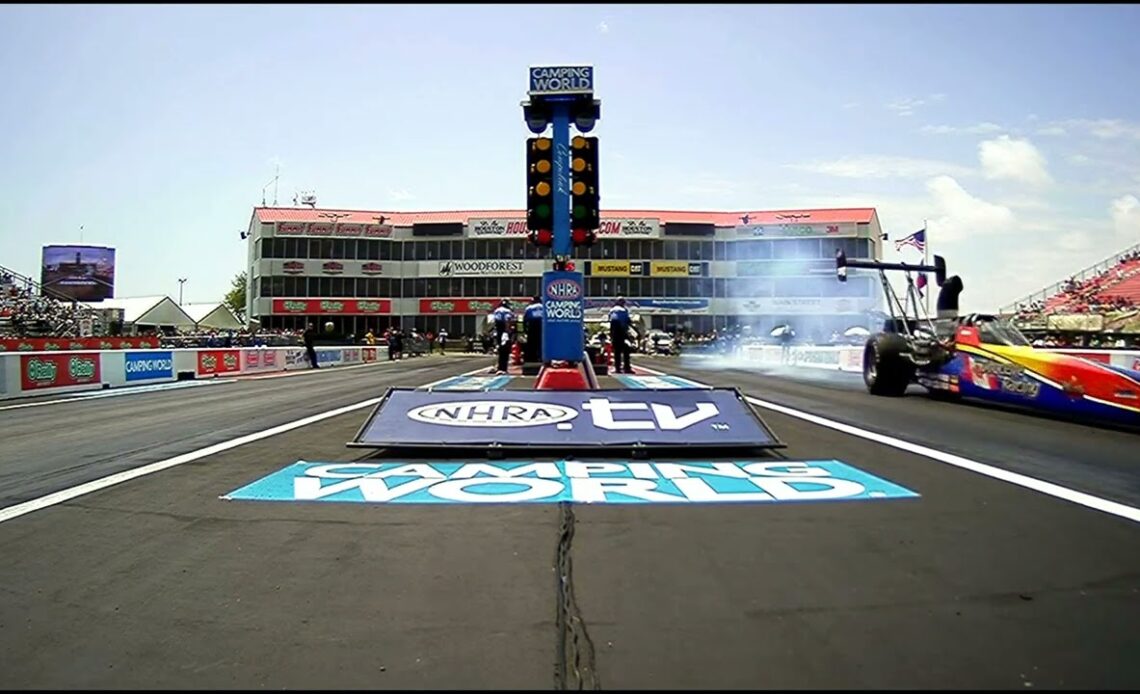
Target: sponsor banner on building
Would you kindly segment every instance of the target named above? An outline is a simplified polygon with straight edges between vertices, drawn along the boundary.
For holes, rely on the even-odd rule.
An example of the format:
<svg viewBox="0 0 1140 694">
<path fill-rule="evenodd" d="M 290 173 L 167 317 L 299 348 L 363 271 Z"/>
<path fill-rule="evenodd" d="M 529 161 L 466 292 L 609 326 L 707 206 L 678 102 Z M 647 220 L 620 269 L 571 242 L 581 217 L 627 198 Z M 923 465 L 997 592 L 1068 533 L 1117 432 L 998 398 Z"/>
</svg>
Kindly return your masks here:
<svg viewBox="0 0 1140 694">
<path fill-rule="evenodd" d="M 262 259 L 259 264 L 262 276 L 290 275 L 295 276 L 322 276 L 367 277 L 399 276 L 399 261 L 353 260 L 323 260 L 315 259 L 305 260 L 299 259 L 277 260 Z"/>
<path fill-rule="evenodd" d="M 608 277 L 625 277 L 630 275 L 630 261 L 626 260 L 609 261 L 607 260 L 592 260 L 587 263 L 588 267 L 588 274 L 591 276 Z"/>
<path fill-rule="evenodd" d="M 151 349 L 160 347 L 160 339 L 156 337 L 70 337 L 68 338 L 0 338 L 0 352 L 76 351 L 134 349 Z"/>
<path fill-rule="evenodd" d="M 650 275 L 656 277 L 699 277 L 707 273 L 706 264 L 702 262 L 672 261 L 650 261 Z"/>
<path fill-rule="evenodd" d="M 626 306 L 632 313 L 647 314 L 703 314 L 708 312 L 710 307 L 710 299 L 663 299 L 642 298 L 638 299 L 627 299 Z M 588 298 L 585 303 L 586 314 L 592 317 L 607 314 L 614 304 L 613 299 Z"/>
<path fill-rule="evenodd" d="M 659 391 L 503 391 L 478 394 L 416 391 L 411 389 L 391 389 L 367 421 L 354 445 L 373 447 L 474 446 L 493 445 L 515 447 L 549 446 L 578 449 L 617 445 L 707 447 L 776 445 L 775 438 L 735 389 L 711 389 Z"/>
<path fill-rule="evenodd" d="M 735 231 L 738 236 L 772 238 L 824 237 L 855 236 L 855 225 L 791 223 L 787 224 L 744 224 L 735 226 Z"/>
<path fill-rule="evenodd" d="M 394 235 L 392 225 L 364 224 L 294 223 L 283 223 L 277 223 L 274 236 L 283 236 L 325 237 L 338 238 L 390 238 Z"/>
<path fill-rule="evenodd" d="M 498 276 L 541 276 L 545 268 L 545 262 L 540 260 L 503 259 L 481 260 L 473 259 L 469 260 L 420 261 L 418 269 L 420 277 L 475 277 Z"/>
<path fill-rule="evenodd" d="M 229 373 L 235 373 L 240 371 L 240 349 L 223 349 L 221 350 L 199 350 L 197 354 L 197 375 L 202 376 Z"/>
<path fill-rule="evenodd" d="M 519 238 L 526 237 L 528 233 L 525 218 L 512 219 L 496 218 L 470 218 L 467 224 L 467 236 L 474 238 Z"/>
<path fill-rule="evenodd" d="M 383 315 L 391 312 L 391 299 L 317 299 L 296 298 L 292 299 L 272 299 L 272 313 L 278 315 Z"/>
<path fill-rule="evenodd" d="M 62 387 L 96 384 L 101 382 L 100 355 L 96 352 L 68 352 L 55 354 L 20 355 L 21 390 L 30 391 Z"/>
<path fill-rule="evenodd" d="M 835 268 L 835 260 L 805 259 L 795 260 L 763 260 L 735 261 L 735 273 L 737 277 L 783 277 L 813 275 L 828 275 L 834 278 Z"/>
<path fill-rule="evenodd" d="M 738 299 L 734 301 L 737 314 L 780 314 L 785 315 L 808 314 L 855 313 L 873 309 L 873 301 L 868 298 L 828 297 L 757 297 L 748 299 Z"/>
<path fill-rule="evenodd" d="M 168 379 L 173 377 L 173 357 L 171 351 L 125 352 L 124 357 L 125 380 L 129 382 L 156 379 Z"/>
<path fill-rule="evenodd" d="M 769 460 L 646 462 L 625 461 L 587 462 L 561 460 L 550 462 L 511 461 L 447 462 L 428 461 L 298 462 L 222 497 L 231 500 L 428 504 L 527 503 L 599 503 L 622 504 L 670 503 L 774 503 L 902 499 L 920 497 L 918 493 L 837 460 Z"/>
<path fill-rule="evenodd" d="M 490 314 L 499 304 L 501 297 L 496 298 L 419 298 L 419 313 L 424 314 L 454 315 L 463 314 Z M 531 297 L 525 298 L 513 298 L 512 302 L 519 306 L 530 304 Z"/>
<path fill-rule="evenodd" d="M 602 218 L 598 231 L 598 238 L 659 238 L 661 234 L 661 228 L 659 220 L 655 218 L 640 218 L 628 219 L 624 218 L 610 219 Z"/>
<path fill-rule="evenodd" d="M 561 360 L 575 362 L 582 361 L 584 348 L 582 339 L 585 314 L 584 307 L 584 282 L 582 273 L 566 271 L 553 271 L 543 275 L 542 298 L 543 309 L 542 352 L 543 361 Z"/>
</svg>

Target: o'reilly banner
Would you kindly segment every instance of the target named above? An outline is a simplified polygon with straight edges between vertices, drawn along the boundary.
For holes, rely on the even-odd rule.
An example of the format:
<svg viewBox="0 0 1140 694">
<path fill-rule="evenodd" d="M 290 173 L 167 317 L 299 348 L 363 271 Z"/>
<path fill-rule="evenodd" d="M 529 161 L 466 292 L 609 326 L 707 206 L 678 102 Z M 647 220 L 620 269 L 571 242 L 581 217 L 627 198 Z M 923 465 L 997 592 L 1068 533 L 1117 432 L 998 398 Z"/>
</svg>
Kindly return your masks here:
<svg viewBox="0 0 1140 694">
<path fill-rule="evenodd" d="M 525 237 L 528 232 L 525 219 L 487 218 L 473 218 L 468 220 L 467 229 L 467 236 L 473 238 L 518 238 Z"/>
</svg>

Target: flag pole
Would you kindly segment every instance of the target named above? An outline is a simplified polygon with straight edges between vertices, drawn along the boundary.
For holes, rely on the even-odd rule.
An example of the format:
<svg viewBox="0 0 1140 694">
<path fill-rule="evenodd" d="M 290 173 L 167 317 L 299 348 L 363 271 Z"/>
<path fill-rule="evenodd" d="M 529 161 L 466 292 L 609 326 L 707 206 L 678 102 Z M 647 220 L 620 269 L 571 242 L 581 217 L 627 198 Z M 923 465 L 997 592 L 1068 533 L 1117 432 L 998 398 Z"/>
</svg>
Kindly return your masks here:
<svg viewBox="0 0 1140 694">
<path fill-rule="evenodd" d="M 929 266 L 929 243 L 928 220 L 924 218 L 923 233 L 924 231 L 924 242 L 923 246 L 924 258 L 924 265 Z M 930 278 L 927 278 L 927 282 L 924 288 L 924 296 L 926 315 L 930 315 L 929 301 L 931 291 Z"/>
</svg>

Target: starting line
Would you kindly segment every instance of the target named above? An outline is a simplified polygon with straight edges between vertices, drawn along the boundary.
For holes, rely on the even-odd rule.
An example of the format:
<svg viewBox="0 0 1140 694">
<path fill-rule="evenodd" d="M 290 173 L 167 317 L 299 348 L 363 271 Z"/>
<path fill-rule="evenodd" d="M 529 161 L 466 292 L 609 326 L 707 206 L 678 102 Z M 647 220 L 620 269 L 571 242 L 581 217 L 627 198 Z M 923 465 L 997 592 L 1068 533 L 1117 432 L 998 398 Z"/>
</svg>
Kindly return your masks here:
<svg viewBox="0 0 1140 694">
<path fill-rule="evenodd" d="M 836 460 L 696 462 L 684 461 L 662 462 L 586 462 L 561 460 L 548 462 L 521 461 L 503 462 L 417 462 L 405 461 L 358 463 L 301 461 L 221 497 L 226 500 L 416 504 L 500 504 L 572 502 L 585 504 L 708 503 L 777 503 L 918 498 L 920 494 Z"/>
</svg>

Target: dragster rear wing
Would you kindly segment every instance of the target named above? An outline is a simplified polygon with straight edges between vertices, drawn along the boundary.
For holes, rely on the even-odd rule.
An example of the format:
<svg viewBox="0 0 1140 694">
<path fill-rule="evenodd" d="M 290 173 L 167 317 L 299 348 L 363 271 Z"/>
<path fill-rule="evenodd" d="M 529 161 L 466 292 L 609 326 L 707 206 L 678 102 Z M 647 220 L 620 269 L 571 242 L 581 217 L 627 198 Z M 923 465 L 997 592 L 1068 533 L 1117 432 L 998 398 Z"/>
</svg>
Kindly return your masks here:
<svg viewBox="0 0 1140 694">
<path fill-rule="evenodd" d="M 836 252 L 836 265 L 837 277 L 840 282 L 847 282 L 847 268 L 870 269 L 885 271 L 922 272 L 933 272 L 935 276 L 937 286 L 942 286 L 946 279 L 946 263 L 942 256 L 934 255 L 934 265 L 913 265 L 905 263 L 891 263 L 879 261 L 857 260 L 848 260 L 844 252 L 840 250 Z"/>
</svg>

